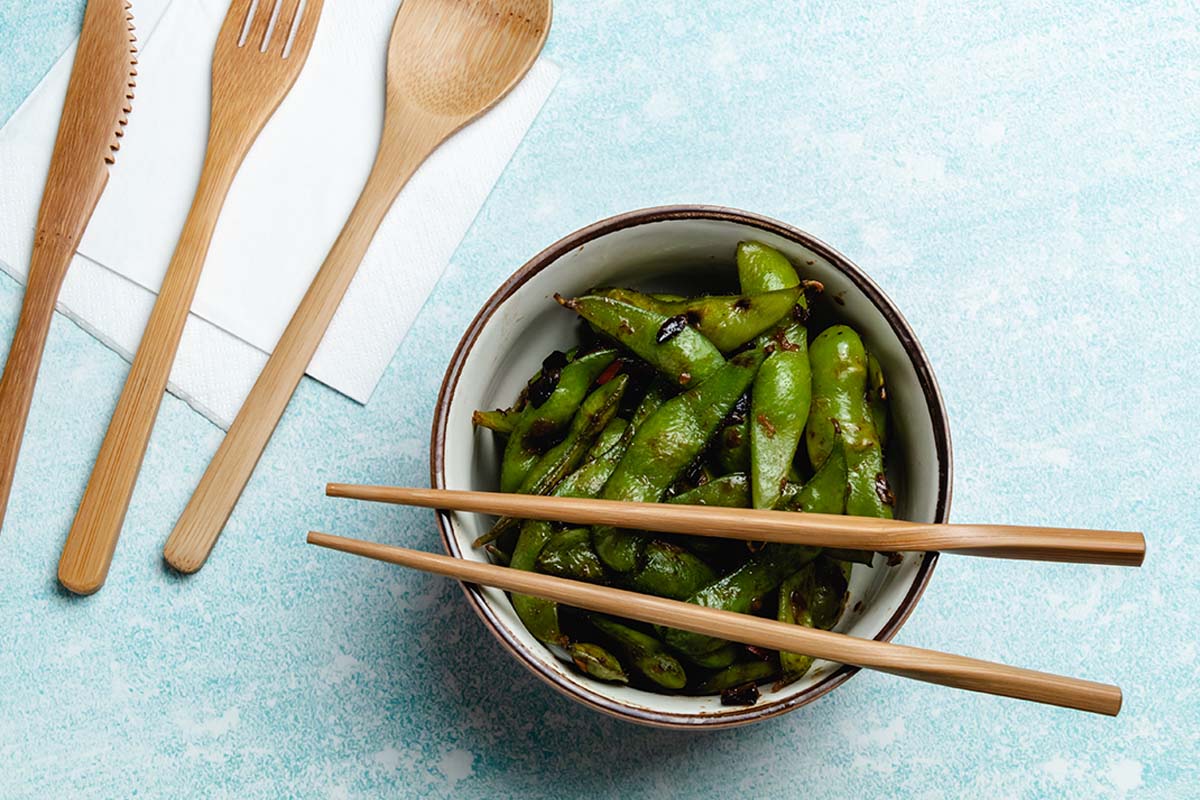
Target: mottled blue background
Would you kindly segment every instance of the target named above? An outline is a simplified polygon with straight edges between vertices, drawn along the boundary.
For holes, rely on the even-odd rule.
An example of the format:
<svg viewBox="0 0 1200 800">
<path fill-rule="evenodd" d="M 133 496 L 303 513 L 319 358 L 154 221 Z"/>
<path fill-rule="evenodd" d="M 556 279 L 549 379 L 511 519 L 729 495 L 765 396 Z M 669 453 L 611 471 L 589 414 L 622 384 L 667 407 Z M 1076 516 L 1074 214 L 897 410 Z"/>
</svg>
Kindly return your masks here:
<svg viewBox="0 0 1200 800">
<path fill-rule="evenodd" d="M 63 318 L 55 319 L 0 551 L 0 797 L 195 795 L 215 797 L 521 796 L 994 797 L 1197 797 L 1198 719 L 1197 377 L 1200 166 L 1200 10 L 1192 3 L 997 4 L 559 0 L 547 50 L 566 72 L 366 408 L 305 380 L 206 570 L 184 581 L 162 569 L 159 548 L 221 435 L 173 397 L 166 400 L 107 587 L 89 600 L 63 596 L 52 579 L 59 550 L 126 371 L 125 362 Z M 813 707 L 748 729 L 689 735 L 624 725 L 572 704 L 526 673 L 486 634 L 453 583 L 305 547 L 303 532 L 315 528 L 437 549 L 430 513 L 323 499 L 324 481 L 425 482 L 431 405 L 451 348 L 479 304 L 507 274 L 556 237 L 610 213 L 667 202 L 724 203 L 772 215 L 816 233 L 866 268 L 907 314 L 935 365 L 952 419 L 956 462 L 955 519 L 1145 529 L 1151 554 L 1143 570 L 944 559 L 900 641 L 1119 683 L 1127 695 L 1122 716 L 1107 719 L 863 674 Z M 81 0 L 0 3 L 0 120 L 7 118 L 77 32 Z M 0 274 L 0 338 L 9 342 L 22 291 Z"/>
</svg>

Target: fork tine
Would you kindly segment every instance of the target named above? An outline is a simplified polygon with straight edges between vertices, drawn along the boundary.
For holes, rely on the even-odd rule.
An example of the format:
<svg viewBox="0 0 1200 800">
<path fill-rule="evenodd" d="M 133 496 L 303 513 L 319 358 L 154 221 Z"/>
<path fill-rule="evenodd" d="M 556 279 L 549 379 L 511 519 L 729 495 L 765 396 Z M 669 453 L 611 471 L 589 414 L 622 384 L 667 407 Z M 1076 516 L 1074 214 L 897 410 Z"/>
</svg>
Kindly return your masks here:
<svg viewBox="0 0 1200 800">
<path fill-rule="evenodd" d="M 323 5 L 323 0 L 307 0 L 301 14 L 289 57 L 306 54 L 311 47 L 318 24 Z"/>
<path fill-rule="evenodd" d="M 281 55 L 285 50 L 295 23 L 301 0 L 280 0 L 280 6 L 268 51 Z"/>
<path fill-rule="evenodd" d="M 247 47 L 251 46 L 257 50 L 262 50 L 266 42 L 266 36 L 277 0 L 259 0 L 245 43 Z"/>
<path fill-rule="evenodd" d="M 252 4 L 253 0 L 232 0 L 227 11 L 220 30 L 219 37 L 225 39 L 232 36 L 235 41 L 240 41 L 241 35 L 246 26 L 247 16 Z"/>
</svg>

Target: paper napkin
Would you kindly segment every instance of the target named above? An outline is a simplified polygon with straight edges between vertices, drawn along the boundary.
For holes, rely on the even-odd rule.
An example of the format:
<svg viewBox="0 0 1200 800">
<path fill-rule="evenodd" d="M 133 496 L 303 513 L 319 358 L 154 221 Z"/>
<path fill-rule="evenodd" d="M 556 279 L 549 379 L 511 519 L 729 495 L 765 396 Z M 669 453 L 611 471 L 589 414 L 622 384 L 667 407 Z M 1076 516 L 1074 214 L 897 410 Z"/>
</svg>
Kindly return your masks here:
<svg viewBox="0 0 1200 800">
<path fill-rule="evenodd" d="M 233 185 L 218 224 L 171 379 L 171 390 L 222 427 L 228 426 L 349 213 L 367 175 L 378 143 L 383 110 L 386 45 L 397 3 L 327 3 L 307 65 L 247 157 Z M 199 174 L 206 141 L 211 53 L 226 3 L 140 0 L 134 9 L 142 46 L 134 111 L 107 189 L 88 228 L 60 298 L 60 309 L 127 358 L 134 350 L 182 226 Z M 308 373 L 359 402 L 365 402 L 487 196 L 559 77 L 559 68 L 542 58 L 514 91 L 486 115 L 451 138 L 413 176 L 382 225 Z M 73 55 L 69 50 L 0 132 L 0 265 L 20 280 L 27 265 L 37 207 Z"/>
</svg>

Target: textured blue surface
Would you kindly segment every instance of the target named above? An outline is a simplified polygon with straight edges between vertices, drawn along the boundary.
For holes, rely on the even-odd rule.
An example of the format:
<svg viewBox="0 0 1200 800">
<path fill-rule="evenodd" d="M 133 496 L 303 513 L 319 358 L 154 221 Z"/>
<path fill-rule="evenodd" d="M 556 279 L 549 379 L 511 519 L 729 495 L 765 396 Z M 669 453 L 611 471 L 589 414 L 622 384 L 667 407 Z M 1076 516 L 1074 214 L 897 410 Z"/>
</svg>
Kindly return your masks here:
<svg viewBox="0 0 1200 800">
<path fill-rule="evenodd" d="M 61 595 L 53 579 L 56 560 L 127 365 L 64 318 L 55 318 L 0 553 L 0 797 L 201 795 L 210 797 L 543 796 L 982 797 L 1197 797 L 1200 697 L 1196 399 L 1200 164 L 1200 13 L 1194 3 L 1089 3 L 1070 7 L 891 2 L 860 11 L 845 3 L 559 1 L 548 51 L 567 71 L 366 409 L 305 380 L 207 568 L 184 581 L 161 568 L 160 546 L 219 439 L 219 430 L 167 397 L 107 587 L 89 600 Z M 810 708 L 751 728 L 698 735 L 639 729 L 584 710 L 531 678 L 485 633 L 454 584 L 305 547 L 302 532 L 314 528 L 437 549 L 429 513 L 323 499 L 326 479 L 417 484 L 427 481 L 428 427 L 442 368 L 473 311 L 508 273 L 554 238 L 609 213 L 666 202 L 730 203 L 810 229 L 865 267 L 904 310 L 934 362 L 951 415 L 957 469 L 955 519 L 1145 529 L 1151 556 L 1142 571 L 945 558 L 900 641 L 1121 684 L 1127 703 L 1118 719 L 1100 718 L 864 674 Z M 0 119 L 6 119 L 74 35 L 80 0 L 0 5 Z M 0 275 L 0 339 L 12 335 L 21 289 Z"/>
</svg>

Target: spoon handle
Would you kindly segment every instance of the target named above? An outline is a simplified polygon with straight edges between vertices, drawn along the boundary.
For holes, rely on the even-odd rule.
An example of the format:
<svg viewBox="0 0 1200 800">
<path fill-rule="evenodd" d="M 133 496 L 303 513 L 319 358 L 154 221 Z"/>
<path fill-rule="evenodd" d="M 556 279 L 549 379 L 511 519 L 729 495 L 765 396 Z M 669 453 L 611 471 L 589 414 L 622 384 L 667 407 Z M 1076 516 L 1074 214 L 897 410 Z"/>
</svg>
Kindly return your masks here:
<svg viewBox="0 0 1200 800">
<path fill-rule="evenodd" d="M 387 147 L 387 136 L 355 207 L 286 328 L 164 546 L 164 558 L 175 570 L 191 574 L 203 566 L 240 496 L 344 296 L 378 228 L 404 184 L 436 146 L 413 138 L 421 146 Z"/>
</svg>

